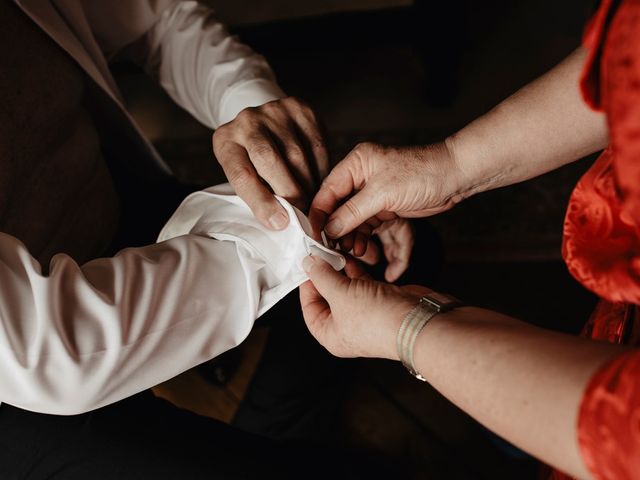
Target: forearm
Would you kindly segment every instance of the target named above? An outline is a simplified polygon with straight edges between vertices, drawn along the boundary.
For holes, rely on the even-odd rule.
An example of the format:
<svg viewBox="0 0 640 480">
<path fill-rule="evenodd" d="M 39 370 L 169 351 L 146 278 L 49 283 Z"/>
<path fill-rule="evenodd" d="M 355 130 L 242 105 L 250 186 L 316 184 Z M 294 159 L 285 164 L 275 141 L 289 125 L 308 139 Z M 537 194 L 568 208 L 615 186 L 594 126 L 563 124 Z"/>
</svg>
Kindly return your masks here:
<svg viewBox="0 0 640 480">
<path fill-rule="evenodd" d="M 580 403 L 588 382 L 602 364 L 620 352 L 622 348 L 602 343 L 543 330 L 494 312 L 477 308 L 467 307 L 437 315 L 423 330 L 417 340 L 414 360 L 418 369 L 435 388 L 457 405 L 490 429 L 531 454 L 552 465 L 580 478 L 589 477 L 577 445 L 577 417 Z"/>
<path fill-rule="evenodd" d="M 426 380 L 451 401 L 490 429 L 521 448 L 551 465 L 580 478 L 589 478 L 578 445 L 578 415 L 589 382 L 608 360 L 624 352 L 624 347 L 544 330 L 495 312 L 474 307 L 461 307 L 450 311 L 437 314 L 420 332 L 413 347 L 413 366 Z M 415 285 L 400 287 L 370 280 L 356 262 L 346 262 L 346 277 L 332 270 L 329 265 L 312 257 L 307 257 L 303 264 L 311 282 L 300 287 L 300 295 L 305 321 L 312 335 L 334 355 L 344 357 L 373 357 L 400 360 L 396 342 L 404 319 L 422 296 L 434 294 L 428 288 Z"/>
<path fill-rule="evenodd" d="M 555 67 L 446 140 L 460 175 L 455 196 L 464 198 L 483 191 L 508 185 L 532 178 L 576 160 L 605 147 L 608 140 L 607 130 L 604 115 L 593 111 L 584 103 L 579 90 L 579 79 L 586 53 L 581 47 Z"/>
</svg>

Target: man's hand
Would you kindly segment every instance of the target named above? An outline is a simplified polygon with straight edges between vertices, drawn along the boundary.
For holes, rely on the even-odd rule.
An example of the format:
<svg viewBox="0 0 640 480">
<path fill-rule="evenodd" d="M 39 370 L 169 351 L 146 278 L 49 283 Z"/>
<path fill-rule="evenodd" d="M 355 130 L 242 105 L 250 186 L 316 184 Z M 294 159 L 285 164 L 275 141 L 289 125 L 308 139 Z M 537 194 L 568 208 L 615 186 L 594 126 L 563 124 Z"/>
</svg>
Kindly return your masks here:
<svg viewBox="0 0 640 480">
<path fill-rule="evenodd" d="M 218 128 L 213 135 L 213 147 L 215 155 L 235 191 L 248 205 L 257 218 L 268 228 L 278 230 L 285 228 L 289 220 L 286 212 L 272 194 L 281 196 L 302 210 L 306 210 L 311 196 L 329 170 L 328 154 L 316 117 L 309 107 L 293 97 L 289 97 L 244 110 L 232 121 Z"/>
<path fill-rule="evenodd" d="M 300 297 L 305 321 L 312 335 L 332 354 L 341 357 L 370 357 L 398 359 L 396 348 L 396 336 L 401 323 L 406 314 L 417 304 L 422 296 L 432 291 L 424 287 L 416 286 L 400 287 L 371 280 L 364 273 L 353 258 L 349 258 L 345 270 L 346 276 L 341 272 L 337 272 L 320 258 L 311 256 L 304 259 L 303 265 L 310 279 L 300 286 Z"/>
</svg>

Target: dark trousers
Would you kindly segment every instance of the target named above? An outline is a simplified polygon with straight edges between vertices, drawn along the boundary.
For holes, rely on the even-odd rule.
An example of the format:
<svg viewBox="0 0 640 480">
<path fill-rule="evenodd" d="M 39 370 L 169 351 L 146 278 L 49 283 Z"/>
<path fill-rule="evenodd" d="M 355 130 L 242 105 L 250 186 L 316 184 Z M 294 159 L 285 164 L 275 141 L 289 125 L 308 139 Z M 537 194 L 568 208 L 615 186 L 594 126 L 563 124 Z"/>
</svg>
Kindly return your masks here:
<svg viewBox="0 0 640 480">
<path fill-rule="evenodd" d="M 5 480 L 39 480 L 50 479 L 79 480 L 109 479 L 113 480 L 146 479 L 153 480 L 176 479 L 311 478 L 365 478 L 353 458 L 336 451 L 277 442 L 230 427 L 222 423 L 179 409 L 147 391 L 109 406 L 82 415 L 70 416 L 45 415 L 26 411 L 4 404 L 0 408 L 0 479 Z"/>
</svg>

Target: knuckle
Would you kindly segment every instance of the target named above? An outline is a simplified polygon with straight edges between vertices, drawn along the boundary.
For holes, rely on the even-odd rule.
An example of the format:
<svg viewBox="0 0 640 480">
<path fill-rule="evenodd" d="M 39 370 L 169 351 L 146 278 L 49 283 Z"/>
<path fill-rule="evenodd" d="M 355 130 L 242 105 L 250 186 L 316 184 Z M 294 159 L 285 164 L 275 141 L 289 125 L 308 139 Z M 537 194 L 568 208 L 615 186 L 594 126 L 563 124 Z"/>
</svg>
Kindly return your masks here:
<svg viewBox="0 0 640 480">
<path fill-rule="evenodd" d="M 325 148 L 325 142 L 323 138 L 319 135 L 315 135 L 317 136 L 313 136 L 310 140 L 311 148 L 314 150 L 324 150 Z"/>
<path fill-rule="evenodd" d="M 277 162 L 276 156 L 274 151 L 272 147 L 269 143 L 263 141 L 259 141 L 253 143 L 250 148 L 250 156 L 254 161 L 254 158 L 260 161 L 264 165 L 271 165 Z"/>
<path fill-rule="evenodd" d="M 215 152 L 217 149 L 221 149 L 224 145 L 231 137 L 231 130 L 228 125 L 218 127 L 214 132 L 212 136 L 212 144 Z"/>
<path fill-rule="evenodd" d="M 372 151 L 375 145 L 375 144 L 371 142 L 360 142 L 355 146 L 353 150 L 357 152 L 363 152 L 361 153 Z"/>
<path fill-rule="evenodd" d="M 228 135 L 230 131 L 229 124 L 225 124 L 225 125 L 220 126 L 214 131 L 212 136 L 214 141 L 216 141 L 216 139 L 221 139 Z"/>
<path fill-rule="evenodd" d="M 214 138 L 213 141 L 213 147 L 214 155 L 217 161 L 222 165 L 226 164 L 231 156 L 230 154 L 234 144 L 229 138 L 223 137 Z"/>
<path fill-rule="evenodd" d="M 360 152 L 368 156 L 375 155 L 382 155 L 385 151 L 385 147 L 379 144 L 372 142 L 362 142 L 355 147 Z"/>
<path fill-rule="evenodd" d="M 362 164 L 371 157 L 374 152 L 374 147 L 372 143 L 367 142 L 363 142 L 356 145 L 352 151 L 350 156 L 353 161 L 359 162 Z"/>
<path fill-rule="evenodd" d="M 259 111 L 257 107 L 247 107 L 238 113 L 235 120 L 239 123 L 243 125 L 251 125 L 255 124 L 257 119 L 259 116 Z"/>
<path fill-rule="evenodd" d="M 318 119 L 318 115 L 316 113 L 314 109 L 307 105 L 306 104 L 302 110 L 303 114 L 307 117 L 313 126 L 313 127 L 317 129 L 320 122 Z"/>
<path fill-rule="evenodd" d="M 228 176 L 230 183 L 237 187 L 241 187 L 249 185 L 253 181 L 254 173 L 251 167 L 244 165 L 238 165 L 232 168 Z"/>
<path fill-rule="evenodd" d="M 292 160 L 305 160 L 305 155 L 303 149 L 298 145 L 294 143 L 290 143 L 292 144 L 288 144 L 285 151 L 288 158 Z"/>
<path fill-rule="evenodd" d="M 353 218 L 357 219 L 361 219 L 361 214 L 360 210 L 357 205 L 355 205 L 353 201 L 349 200 L 343 204 L 345 208 Z"/>
<path fill-rule="evenodd" d="M 261 111 L 268 113 L 274 112 L 280 108 L 280 104 L 278 100 L 274 100 L 266 103 L 258 107 Z"/>
<path fill-rule="evenodd" d="M 255 107 L 247 107 L 245 108 L 239 112 L 236 118 L 240 119 L 244 119 L 253 117 L 257 112 L 257 108 Z"/>
</svg>

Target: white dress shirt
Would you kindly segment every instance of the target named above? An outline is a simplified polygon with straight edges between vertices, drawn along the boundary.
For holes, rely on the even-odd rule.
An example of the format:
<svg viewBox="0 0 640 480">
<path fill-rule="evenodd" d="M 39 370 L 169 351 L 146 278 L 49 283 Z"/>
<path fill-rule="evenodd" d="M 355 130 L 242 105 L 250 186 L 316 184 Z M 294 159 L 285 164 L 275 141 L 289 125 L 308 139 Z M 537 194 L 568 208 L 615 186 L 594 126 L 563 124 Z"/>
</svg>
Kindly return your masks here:
<svg viewBox="0 0 640 480">
<path fill-rule="evenodd" d="M 172 377 L 239 344 L 247 334 L 258 311 L 246 308 L 250 286 L 241 289 L 233 278 L 245 271 L 234 243 L 212 239 L 207 232 L 194 230 L 151 246 L 124 250 L 114 257 L 98 259 L 79 266 L 67 255 L 54 256 L 47 276 L 19 240 L 0 232 L 0 400 L 31 411 L 60 414 L 77 414 L 112 403 Z M 16 0 L 17 5 L 75 60 L 108 97 L 130 135 L 140 146 L 140 163 L 149 158 L 162 170 L 167 168 L 126 111 L 108 67 L 108 59 L 134 43 L 147 45 L 145 63 L 157 72 L 160 83 L 179 104 L 212 129 L 232 119 L 240 110 L 284 96 L 264 59 L 229 35 L 209 10 L 191 1 L 159 0 L 125 0 L 98 2 L 91 0 Z M 289 230 L 300 236 L 299 222 L 293 217 Z M 275 256 L 270 261 L 278 264 L 282 259 Z"/>
<path fill-rule="evenodd" d="M 140 145 L 141 154 L 152 156 L 158 167 L 168 172 L 168 168 L 126 110 L 120 93 L 108 65 L 109 60 L 134 45 L 142 63 L 157 74 L 159 82 L 175 101 L 208 127 L 215 128 L 231 120 L 244 108 L 260 105 L 285 96 L 265 59 L 230 35 L 224 26 L 217 20 L 213 11 L 192 0 L 127 0 L 107 1 L 85 0 L 15 0 L 16 4 L 78 63 L 87 74 L 108 96 L 121 115 L 117 118 Z"/>
</svg>

